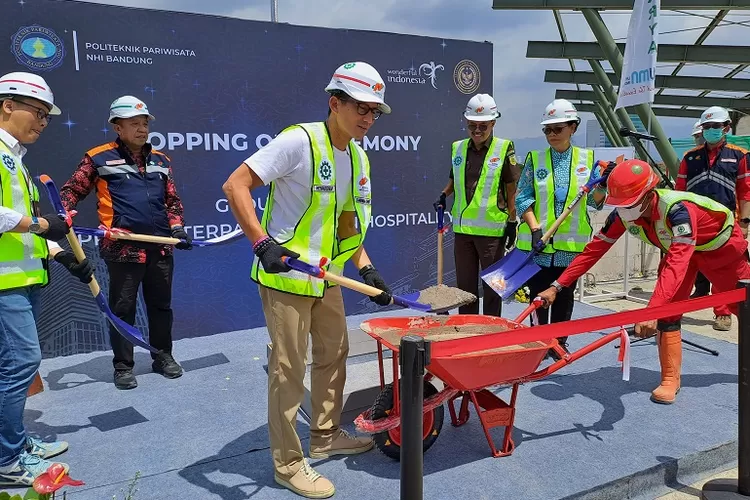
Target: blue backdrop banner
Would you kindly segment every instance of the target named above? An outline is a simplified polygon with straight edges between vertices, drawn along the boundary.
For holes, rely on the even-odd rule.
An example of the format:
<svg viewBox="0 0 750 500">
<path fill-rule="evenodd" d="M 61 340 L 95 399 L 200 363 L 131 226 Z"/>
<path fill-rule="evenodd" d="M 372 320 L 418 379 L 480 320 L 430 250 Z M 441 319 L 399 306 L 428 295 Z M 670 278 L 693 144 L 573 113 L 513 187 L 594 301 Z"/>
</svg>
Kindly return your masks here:
<svg viewBox="0 0 750 500">
<path fill-rule="evenodd" d="M 156 118 L 151 127 L 150 143 L 171 157 L 178 190 L 184 205 L 187 230 L 195 239 L 222 236 L 238 227 L 220 188 L 230 173 L 289 124 L 326 119 L 328 97 L 324 90 L 337 66 L 348 61 L 367 61 L 386 79 L 386 100 L 394 110 L 376 123 L 362 142 L 372 164 L 373 215 L 365 246 L 369 255 L 395 293 L 405 293 L 436 284 L 436 219 L 432 204 L 448 180 L 451 142 L 467 136 L 462 115 L 470 96 L 479 92 L 492 93 L 492 44 L 366 31 L 318 28 L 199 15 L 108 6 L 70 1 L 39 0 L 32 2 L 11 2 L 3 8 L 7 36 L 0 57 L 0 71 L 34 71 L 46 77 L 63 115 L 55 117 L 36 144 L 30 145 L 26 162 L 33 176 L 46 172 L 62 187 L 88 149 L 116 138 L 107 121 L 110 102 L 122 95 L 133 95 L 145 101 Z M 176 251 L 173 299 L 175 339 L 262 326 L 264 322 L 256 286 L 249 278 L 252 256 L 250 241 L 244 239 L 222 246 Z M 39 326 L 44 355 L 48 357 L 108 348 L 107 327 L 86 287 L 52 263 L 52 284 L 45 288 Z M 378 309 L 368 298 L 346 290 L 345 302 L 347 314 L 360 314 Z M 77 225 L 98 226 L 93 192 L 78 208 Z M 106 290 L 108 281 L 105 265 L 98 258 L 95 241 L 83 239 L 85 250 L 96 263 L 96 276 Z M 454 282 L 451 234 L 446 239 L 446 282 Z M 136 325 L 147 333 L 148 327 L 141 298 Z M 267 190 L 254 195 L 259 216 L 266 205 Z M 352 265 L 347 266 L 347 275 L 357 277 Z"/>
</svg>

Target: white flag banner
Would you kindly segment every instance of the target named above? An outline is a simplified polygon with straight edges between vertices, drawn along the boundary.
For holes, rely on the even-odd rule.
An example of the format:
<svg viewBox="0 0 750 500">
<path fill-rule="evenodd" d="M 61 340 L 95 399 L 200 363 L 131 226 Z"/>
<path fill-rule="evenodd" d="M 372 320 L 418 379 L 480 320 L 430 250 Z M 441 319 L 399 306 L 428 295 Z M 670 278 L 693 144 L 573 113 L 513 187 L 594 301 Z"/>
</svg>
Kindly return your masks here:
<svg viewBox="0 0 750 500">
<path fill-rule="evenodd" d="M 655 94 L 656 67 L 658 46 L 658 22 L 660 7 L 660 0 L 635 0 L 630 20 L 621 76 L 617 103 L 615 109 L 653 102 Z"/>
</svg>

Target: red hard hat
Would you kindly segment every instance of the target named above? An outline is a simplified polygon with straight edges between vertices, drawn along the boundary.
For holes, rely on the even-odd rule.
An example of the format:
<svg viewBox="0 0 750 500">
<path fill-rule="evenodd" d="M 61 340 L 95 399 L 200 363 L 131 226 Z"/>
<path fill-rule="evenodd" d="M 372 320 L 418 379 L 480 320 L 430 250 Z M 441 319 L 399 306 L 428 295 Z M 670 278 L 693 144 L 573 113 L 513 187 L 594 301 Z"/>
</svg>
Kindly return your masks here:
<svg viewBox="0 0 750 500">
<path fill-rule="evenodd" d="M 659 180 L 648 163 L 641 160 L 631 159 L 618 164 L 611 172 L 607 179 L 607 185 L 608 195 L 606 200 L 606 204 L 617 207 L 627 207 L 632 206 L 639 202 L 645 194 L 652 189 L 658 184 Z"/>
</svg>

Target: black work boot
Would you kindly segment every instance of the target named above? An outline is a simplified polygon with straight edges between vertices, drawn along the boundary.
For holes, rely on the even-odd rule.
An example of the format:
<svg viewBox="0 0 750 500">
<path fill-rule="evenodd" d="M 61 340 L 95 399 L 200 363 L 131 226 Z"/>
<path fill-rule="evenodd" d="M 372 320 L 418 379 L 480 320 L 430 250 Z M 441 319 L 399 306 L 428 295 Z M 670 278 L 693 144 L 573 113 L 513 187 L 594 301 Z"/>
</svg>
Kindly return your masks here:
<svg viewBox="0 0 750 500">
<path fill-rule="evenodd" d="M 133 389 L 137 387 L 137 382 L 136 378 L 133 373 L 132 369 L 128 369 L 124 370 L 115 370 L 114 375 L 114 382 L 117 389 L 124 390 Z"/>
<path fill-rule="evenodd" d="M 175 361 L 171 354 L 167 353 L 162 353 L 157 355 L 157 358 L 153 361 L 152 366 L 153 371 L 162 375 L 167 378 L 179 378 L 183 373 L 182 367 Z"/>
</svg>

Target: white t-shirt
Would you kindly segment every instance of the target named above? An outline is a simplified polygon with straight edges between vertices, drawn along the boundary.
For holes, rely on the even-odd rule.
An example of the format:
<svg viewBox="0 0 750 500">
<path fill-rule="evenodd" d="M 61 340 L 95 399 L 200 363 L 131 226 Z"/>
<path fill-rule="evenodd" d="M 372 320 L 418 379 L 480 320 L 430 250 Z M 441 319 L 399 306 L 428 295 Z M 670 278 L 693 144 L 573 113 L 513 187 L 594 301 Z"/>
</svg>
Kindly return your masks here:
<svg viewBox="0 0 750 500">
<path fill-rule="evenodd" d="M 267 228 L 269 235 L 279 241 L 285 241 L 292 238 L 295 227 L 310 204 L 312 193 L 312 155 L 308 134 L 302 128 L 295 128 L 279 135 L 268 144 L 249 157 L 245 162 L 265 184 L 275 183 L 273 213 Z M 344 211 L 355 211 L 352 198 L 352 170 L 349 147 L 344 152 L 333 146 L 336 179 L 337 217 Z"/>
</svg>

